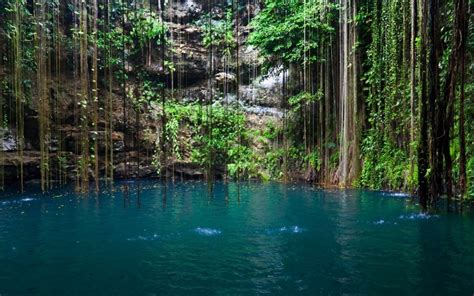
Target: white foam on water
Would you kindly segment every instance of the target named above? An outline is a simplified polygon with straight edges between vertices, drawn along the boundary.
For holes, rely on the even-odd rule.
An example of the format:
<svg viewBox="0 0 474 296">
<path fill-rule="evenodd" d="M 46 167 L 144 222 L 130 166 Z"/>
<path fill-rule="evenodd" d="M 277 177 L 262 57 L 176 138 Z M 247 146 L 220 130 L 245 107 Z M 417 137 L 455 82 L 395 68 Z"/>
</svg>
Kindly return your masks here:
<svg viewBox="0 0 474 296">
<path fill-rule="evenodd" d="M 222 231 L 217 229 L 207 228 L 198 227 L 194 229 L 194 233 L 195 232 L 201 235 L 206 236 L 214 236 L 219 235 L 223 232 Z"/>
<path fill-rule="evenodd" d="M 17 200 L 19 199 L 13 200 L 8 200 L 0 202 L 1 205 L 16 204 L 20 204 L 24 202 L 28 202 L 37 200 L 35 198 L 27 197 L 28 198 L 24 198 Z"/>
<path fill-rule="evenodd" d="M 411 197 L 411 195 L 403 192 L 384 192 L 383 195 L 391 197 L 406 198 Z"/>
<path fill-rule="evenodd" d="M 427 220 L 437 218 L 439 218 L 439 215 L 432 215 L 425 213 L 410 213 L 412 214 L 401 215 L 397 218 L 400 220 Z M 387 221 L 383 219 L 382 219 L 375 221 L 371 223 L 375 225 L 390 224 L 397 225 L 399 224 L 395 221 Z"/>
<path fill-rule="evenodd" d="M 156 234 L 154 234 L 150 236 L 141 236 L 141 235 L 135 238 L 127 238 L 127 241 L 152 241 L 156 240 L 160 238 L 160 236 Z"/>
<path fill-rule="evenodd" d="M 294 226 L 284 226 L 280 228 L 276 229 L 269 229 L 265 230 L 266 235 L 267 234 L 282 233 L 300 233 L 304 232 L 304 230 L 303 228 L 296 225 Z"/>
<path fill-rule="evenodd" d="M 424 213 L 412 213 L 414 214 L 404 215 L 400 215 L 399 218 L 403 220 L 427 220 L 433 218 L 437 218 L 440 216 L 438 215 L 432 215 Z"/>
<path fill-rule="evenodd" d="M 293 233 L 299 233 L 303 232 L 303 229 L 301 227 L 295 226 L 293 226 L 289 228 L 289 231 Z"/>
</svg>

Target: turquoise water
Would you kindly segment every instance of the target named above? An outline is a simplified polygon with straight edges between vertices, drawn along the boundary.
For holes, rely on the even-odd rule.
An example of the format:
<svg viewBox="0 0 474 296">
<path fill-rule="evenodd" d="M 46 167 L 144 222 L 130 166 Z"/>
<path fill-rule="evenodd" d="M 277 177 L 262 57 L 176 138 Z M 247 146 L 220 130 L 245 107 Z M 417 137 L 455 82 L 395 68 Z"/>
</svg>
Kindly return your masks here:
<svg viewBox="0 0 474 296">
<path fill-rule="evenodd" d="M 208 295 L 296 294 L 317 295 L 361 294 L 380 295 L 472 295 L 474 291 L 474 216 L 470 214 L 420 214 L 418 208 L 409 198 L 396 194 L 351 190 L 322 190 L 303 185 L 241 183 L 239 199 L 237 184 L 216 183 L 213 193 L 209 196 L 206 183 L 188 182 L 165 186 L 161 182 L 141 182 L 141 198 L 137 199 L 136 182 L 116 183 L 114 190 L 106 190 L 99 194 L 77 195 L 68 187 L 45 195 L 29 193 L 19 196 L 10 195 L 0 200 L 0 295 L 34 294 L 53 295 Z M 128 200 L 122 189 L 125 183 L 129 187 Z"/>
</svg>

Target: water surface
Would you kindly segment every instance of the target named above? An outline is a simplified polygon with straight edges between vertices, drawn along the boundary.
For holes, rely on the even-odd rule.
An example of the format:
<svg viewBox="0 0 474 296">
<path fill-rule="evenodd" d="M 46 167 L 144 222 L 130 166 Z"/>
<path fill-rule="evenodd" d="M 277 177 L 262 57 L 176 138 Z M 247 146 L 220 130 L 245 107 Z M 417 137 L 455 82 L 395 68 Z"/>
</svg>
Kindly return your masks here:
<svg viewBox="0 0 474 296">
<path fill-rule="evenodd" d="M 304 185 L 286 185 L 274 183 L 244 183 L 240 185 L 217 183 L 211 195 L 205 182 L 189 182 L 165 185 L 158 182 L 140 182 L 141 191 L 137 194 L 137 182 L 116 183 L 113 189 L 105 189 L 100 194 L 78 195 L 68 187 L 43 195 L 39 193 L 9 194 L 0 200 L 0 295 L 30 294 L 55 295 L 180 295 L 199 294 L 204 295 L 299 294 L 314 295 L 341 294 L 400 295 L 404 294 L 427 295 L 472 295 L 474 291 L 474 220 L 473 214 L 420 214 L 418 206 L 404 195 L 356 190 L 323 190 Z"/>
</svg>

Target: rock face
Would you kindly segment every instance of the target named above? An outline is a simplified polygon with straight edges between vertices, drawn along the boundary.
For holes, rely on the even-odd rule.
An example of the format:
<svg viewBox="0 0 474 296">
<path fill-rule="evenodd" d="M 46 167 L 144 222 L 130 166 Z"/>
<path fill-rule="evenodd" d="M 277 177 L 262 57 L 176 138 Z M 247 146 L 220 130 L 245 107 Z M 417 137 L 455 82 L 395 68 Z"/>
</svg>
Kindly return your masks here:
<svg viewBox="0 0 474 296">
<path fill-rule="evenodd" d="M 0 151 L 7 152 L 16 151 L 18 146 L 17 143 L 16 136 L 17 135 L 13 134 L 13 131 L 7 128 L 0 128 L 0 138 L 3 140 L 0 140 Z"/>
<path fill-rule="evenodd" d="M 245 40 L 249 33 L 248 20 L 254 16 L 256 8 L 246 2 L 242 2 L 241 6 L 248 8 L 240 14 L 239 67 L 241 73 L 236 73 L 236 68 L 225 64 L 220 50 L 214 49 L 211 61 L 209 57 L 209 49 L 202 45 L 203 31 L 196 23 L 209 9 L 208 1 L 200 0 L 173 1 L 173 7 L 166 10 L 166 24 L 169 29 L 173 44 L 173 50 L 166 51 L 166 59 L 174 62 L 176 69 L 173 78 L 176 97 L 184 102 L 206 100 L 209 96 L 210 83 L 217 100 L 239 103 L 247 113 L 249 121 L 262 125 L 266 118 L 278 118 L 283 115 L 279 110 L 281 98 L 281 74 L 277 70 L 265 77 L 259 77 L 258 71 L 260 64 L 257 51 L 246 45 Z M 91 143 L 97 138 L 99 153 L 99 171 L 102 176 L 106 168 L 105 158 L 108 145 L 113 144 L 113 162 L 115 178 L 156 177 L 157 173 L 155 151 L 161 128 L 160 108 L 151 105 L 139 110 L 139 119 L 130 102 L 124 105 L 122 91 L 118 84 L 114 86 L 113 93 L 107 94 L 105 85 L 99 85 L 99 93 L 102 99 L 107 95 L 111 95 L 113 99 L 113 116 L 112 120 L 114 129 L 108 142 L 105 130 L 106 122 L 100 122 L 96 130 L 91 130 L 88 136 Z M 50 120 L 51 130 L 51 137 L 48 142 L 49 156 L 52 170 L 61 167 L 68 179 L 74 179 L 77 173 L 76 169 L 79 158 L 81 141 L 84 136 L 79 127 L 77 102 L 73 101 L 79 87 L 79 82 L 70 75 L 66 75 L 59 81 L 51 82 L 49 86 L 51 94 L 61 99 L 62 103 Z M 13 127 L 0 129 L 0 164 L 4 169 L 4 178 L 7 182 L 18 181 L 20 163 L 23 162 L 24 179 L 35 179 L 40 177 L 40 144 L 38 140 L 38 108 L 33 102 L 25 116 L 25 138 L 23 158 L 20 157 L 15 129 Z M 199 166 L 188 161 L 170 161 L 165 175 L 181 178 L 202 178 L 204 173 Z M 172 75 L 164 70 L 159 45 L 153 48 L 150 62 L 141 67 L 159 79 L 163 74 Z M 129 73 L 128 87 L 132 89 L 137 87 L 139 80 L 133 73 L 135 66 L 131 62 L 126 68 Z M 217 6 L 212 8 L 213 15 L 224 17 L 225 13 L 223 8 Z M 212 61 L 213 75 L 209 76 L 209 66 Z M 171 87 L 169 79 L 165 79 L 169 91 Z M 223 94 L 224 84 L 228 92 L 225 98 Z M 240 85 L 236 87 L 238 74 Z M 235 102 L 239 91 L 239 102 Z M 0 73 L 5 72 L 0 66 Z M 185 142 L 190 140 L 183 136 Z M 90 176 L 94 174 L 91 169 Z"/>
</svg>

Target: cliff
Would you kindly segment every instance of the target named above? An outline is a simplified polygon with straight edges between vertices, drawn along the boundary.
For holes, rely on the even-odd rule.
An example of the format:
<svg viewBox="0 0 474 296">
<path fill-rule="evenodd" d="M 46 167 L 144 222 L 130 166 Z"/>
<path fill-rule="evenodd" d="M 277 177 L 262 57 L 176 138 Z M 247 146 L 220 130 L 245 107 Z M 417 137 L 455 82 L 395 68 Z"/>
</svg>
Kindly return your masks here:
<svg viewBox="0 0 474 296">
<path fill-rule="evenodd" d="M 278 74 L 260 77 L 261 62 L 255 49 L 246 45 L 245 41 L 249 32 L 249 23 L 258 8 L 247 3 L 242 3 L 238 18 L 232 21 L 240 23 L 232 33 L 238 37 L 231 58 L 225 58 L 223 45 L 204 46 L 205 29 L 202 24 L 203 15 L 210 11 L 213 21 L 226 19 L 226 9 L 218 4 L 208 7 L 208 1 L 176 1 L 165 12 L 163 16 L 169 42 L 165 47 L 151 42 L 146 54 L 128 57 L 123 67 L 127 76 L 125 89 L 119 78 L 115 79 L 110 90 L 107 85 L 106 68 L 99 72 L 98 91 L 99 102 L 111 99 L 112 105 L 110 122 L 105 115 L 105 111 L 101 110 L 98 126 L 89 128 L 89 143 L 97 139 L 99 152 L 99 175 L 104 176 L 107 164 L 105 159 L 113 154 L 114 178 L 156 177 L 161 169 L 156 163 L 159 146 L 163 112 L 160 99 L 146 103 L 137 108 L 129 94 L 138 92 L 141 86 L 142 72 L 146 74 L 151 83 L 165 86 L 163 93 L 167 100 L 173 99 L 184 104 L 199 102 L 219 104 L 226 106 L 236 106 L 245 113 L 246 125 L 249 129 L 263 130 L 270 121 L 277 126 L 282 115 L 280 110 L 282 77 Z M 46 120 L 50 132 L 46 142 L 48 158 L 48 171 L 52 180 L 73 180 L 77 178 L 81 147 L 84 134 L 79 123 L 81 114 L 77 95 L 81 87 L 77 72 L 77 54 L 69 44 L 63 43 L 58 56 L 60 68 L 51 70 L 46 87 L 48 94 L 50 113 Z M 0 133 L 0 164 L 5 182 L 9 183 L 19 181 L 21 163 L 25 180 L 40 179 L 41 153 L 39 109 L 40 105 L 34 73 L 25 73 L 31 79 L 32 85 L 24 109 L 24 130 L 23 151 L 19 154 L 19 135 L 15 124 L 16 118 L 11 90 L 3 89 L 3 96 L 8 99 L 6 114 L 10 114 Z M 165 168 L 166 175 L 187 178 L 202 178 L 204 174 L 203 166 L 193 162 L 191 155 L 192 134 L 188 127 L 182 125 L 177 136 L 181 149 L 180 158 L 170 155 Z M 66 14 L 59 24 L 59 29 L 65 38 L 71 35 L 70 31 L 74 29 L 73 16 Z M 0 71 L 7 81 L 13 81 L 13 68 L 6 63 L 0 66 Z M 131 17 L 122 24 L 116 23 L 130 32 L 133 26 Z M 249 144 L 258 153 L 265 153 L 261 142 Z M 94 45 L 91 41 L 88 45 L 88 58 L 90 64 Z M 167 69 L 163 61 L 170 61 L 175 66 L 173 71 Z M 226 168 L 216 167 L 216 176 L 220 177 Z M 91 166 L 89 174 L 92 179 L 95 173 Z M 111 131 L 106 131 L 109 124 L 113 126 Z M 113 149 L 108 148 L 108 143 L 113 143 Z M 4 52 L 9 52 L 4 42 Z M 113 70 L 120 72 L 120 66 Z"/>
</svg>

